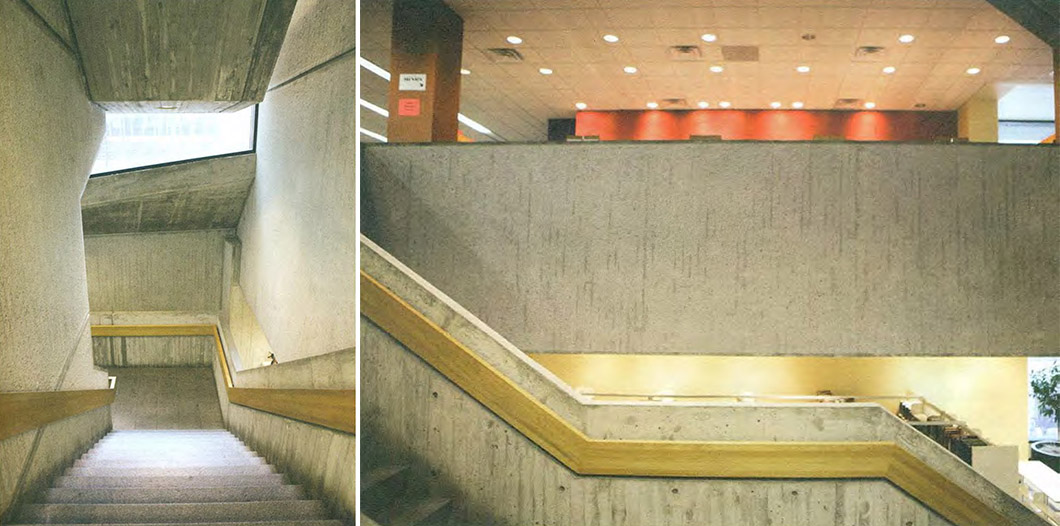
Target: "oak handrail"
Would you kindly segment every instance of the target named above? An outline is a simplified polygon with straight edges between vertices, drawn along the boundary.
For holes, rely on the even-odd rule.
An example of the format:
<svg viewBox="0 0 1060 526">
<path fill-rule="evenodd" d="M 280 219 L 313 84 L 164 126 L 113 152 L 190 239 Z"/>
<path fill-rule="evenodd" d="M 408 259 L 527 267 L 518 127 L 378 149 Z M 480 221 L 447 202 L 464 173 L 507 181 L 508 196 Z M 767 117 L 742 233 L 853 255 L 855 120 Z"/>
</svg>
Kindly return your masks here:
<svg viewBox="0 0 1060 526">
<path fill-rule="evenodd" d="M 74 416 L 114 403 L 114 389 L 98 389 L 92 390 L 30 392 L 8 392 L 0 393 L 0 441 L 69 417 Z"/>
<path fill-rule="evenodd" d="M 180 325 L 92 325 L 92 335 L 101 337 L 208 336 L 213 337 L 229 402 L 243 406 L 351 434 L 356 432 L 355 390 L 342 389 L 297 389 L 243 388 L 235 386 L 218 327 L 210 324 L 184 324 Z"/>
<path fill-rule="evenodd" d="M 883 478 L 888 480 L 958 526 L 1017 526 L 1013 522 L 894 442 L 739 442 L 612 440 L 591 438 L 527 392 L 381 283 L 361 270 L 361 313 L 437 370 L 447 378 L 578 475 L 788 479 L 792 478 L 843 479 Z"/>
</svg>

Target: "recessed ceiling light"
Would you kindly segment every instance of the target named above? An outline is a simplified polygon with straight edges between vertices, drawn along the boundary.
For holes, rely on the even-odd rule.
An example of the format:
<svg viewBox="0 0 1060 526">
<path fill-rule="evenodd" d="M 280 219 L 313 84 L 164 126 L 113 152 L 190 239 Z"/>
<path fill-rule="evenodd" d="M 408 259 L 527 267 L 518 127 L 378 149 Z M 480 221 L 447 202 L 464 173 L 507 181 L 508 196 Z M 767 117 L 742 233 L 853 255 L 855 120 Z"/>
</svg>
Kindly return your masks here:
<svg viewBox="0 0 1060 526">
<path fill-rule="evenodd" d="M 512 44 L 517 45 L 522 43 L 523 41 L 524 40 L 517 36 L 512 35 L 514 36 L 507 36 L 506 41 Z"/>
<path fill-rule="evenodd" d="M 719 73 L 724 71 L 724 67 L 716 65 L 714 66 L 710 66 L 710 71 L 715 73 Z"/>
<path fill-rule="evenodd" d="M 658 107 L 658 105 L 656 102 L 652 101 L 647 103 L 647 107 L 651 109 L 654 109 Z"/>
<path fill-rule="evenodd" d="M 896 67 L 892 66 L 888 66 L 883 68 L 882 72 L 885 74 L 891 74 L 895 73 L 896 69 Z"/>
<path fill-rule="evenodd" d="M 977 67 L 973 67 L 966 70 L 966 73 L 970 75 L 976 75 L 980 73 L 981 69 Z"/>
<path fill-rule="evenodd" d="M 710 33 L 706 33 L 701 36 L 701 39 L 706 42 L 713 42 L 717 40 L 717 35 Z"/>
<path fill-rule="evenodd" d="M 792 105 L 793 108 L 800 109 L 804 107 L 804 103 L 802 102 L 796 101 L 798 102 L 793 102 Z"/>
<path fill-rule="evenodd" d="M 619 37 L 615 35 L 611 34 L 606 34 L 601 38 L 607 42 L 611 43 L 615 43 L 619 41 Z"/>
<path fill-rule="evenodd" d="M 994 41 L 998 44 L 1007 44 L 1011 39 L 1009 36 L 1005 35 L 1001 35 L 997 37 L 996 37 Z"/>
<path fill-rule="evenodd" d="M 709 103 L 705 101 L 702 101 L 698 102 L 698 107 L 701 108 L 707 108 L 709 107 Z"/>
<path fill-rule="evenodd" d="M 779 102 L 777 102 L 775 101 L 770 104 L 771 107 L 775 109 L 779 108 L 783 105 Z"/>
<path fill-rule="evenodd" d="M 914 35 L 908 34 L 903 34 L 898 38 L 899 42 L 904 43 L 912 43 L 915 39 Z"/>
<path fill-rule="evenodd" d="M 872 102 L 866 102 L 865 101 L 864 106 L 866 109 L 873 109 L 876 107 L 876 103 Z"/>
<path fill-rule="evenodd" d="M 628 74 L 633 74 L 637 73 L 638 69 L 635 67 L 631 66 L 627 66 L 623 68 L 623 71 Z"/>
<path fill-rule="evenodd" d="M 551 75 L 553 72 L 553 70 L 548 68 L 539 68 L 539 72 L 543 75 Z"/>
<path fill-rule="evenodd" d="M 463 68 L 459 72 L 463 75 L 470 75 L 471 73 L 471 71 L 469 69 Z"/>
<path fill-rule="evenodd" d="M 721 101 L 720 103 L 719 101 L 719 106 L 723 108 L 729 108 L 731 105 L 731 103 L 727 101 Z"/>
<path fill-rule="evenodd" d="M 587 104 L 583 102 L 576 102 L 575 107 L 579 110 L 584 110 L 587 108 Z"/>
<path fill-rule="evenodd" d="M 799 66 L 795 69 L 800 73 L 806 73 L 810 72 L 811 68 L 809 66 L 801 65 L 803 66 Z"/>
</svg>

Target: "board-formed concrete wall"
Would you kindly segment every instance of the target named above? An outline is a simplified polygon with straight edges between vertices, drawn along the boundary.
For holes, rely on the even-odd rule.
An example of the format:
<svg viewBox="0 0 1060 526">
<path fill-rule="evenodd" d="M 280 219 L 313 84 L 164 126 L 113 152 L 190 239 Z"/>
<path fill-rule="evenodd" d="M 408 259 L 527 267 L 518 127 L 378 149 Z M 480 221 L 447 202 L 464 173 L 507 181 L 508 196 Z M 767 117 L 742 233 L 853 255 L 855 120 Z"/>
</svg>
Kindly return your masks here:
<svg viewBox="0 0 1060 526">
<path fill-rule="evenodd" d="M 238 229 L 242 245 L 239 284 L 280 362 L 354 347 L 356 260 L 355 195 L 357 135 L 354 124 L 356 109 L 355 84 L 356 64 L 352 29 L 356 14 L 352 3 L 342 0 L 299 2 L 288 30 L 289 39 L 279 54 L 277 75 L 258 112 L 257 173 Z"/>
<path fill-rule="evenodd" d="M 236 387 L 323 389 L 353 389 L 356 383 L 355 324 L 357 278 L 355 208 L 357 136 L 354 121 L 356 112 L 355 5 L 347 0 L 319 0 L 297 4 L 265 101 L 259 108 L 256 175 L 238 230 L 240 244 L 225 254 L 225 293 L 221 321 L 229 363 L 242 361 L 233 369 Z M 226 427 L 329 506 L 333 513 L 353 523 L 356 507 L 356 436 L 229 403 L 221 381 L 219 367 L 214 366 Z M 280 364 L 260 368 L 261 357 L 272 351 Z"/>
<path fill-rule="evenodd" d="M 85 241 L 88 275 L 89 300 L 93 312 L 122 311 L 179 311 L 216 314 L 221 310 L 222 264 L 224 239 L 231 231 L 212 230 L 203 231 L 87 236 Z"/>
<path fill-rule="evenodd" d="M 0 392 L 106 389 L 106 373 L 93 368 L 89 327 L 89 310 L 79 201 L 103 133 L 103 113 L 91 105 L 84 90 L 76 56 L 59 36 L 70 34 L 62 7 L 55 2 L 41 19 L 25 2 L 0 2 L 0 268 Z M 109 408 L 102 408 L 0 441 L 0 521 L 18 497 L 39 488 L 106 431 L 110 424 Z"/>
<path fill-rule="evenodd" d="M 1060 352 L 1060 149 L 1040 146 L 847 143 L 642 143 L 634 144 L 502 145 L 366 145 L 362 170 L 362 231 L 522 348 L 530 351 L 776 355 L 1054 355 Z"/>
</svg>

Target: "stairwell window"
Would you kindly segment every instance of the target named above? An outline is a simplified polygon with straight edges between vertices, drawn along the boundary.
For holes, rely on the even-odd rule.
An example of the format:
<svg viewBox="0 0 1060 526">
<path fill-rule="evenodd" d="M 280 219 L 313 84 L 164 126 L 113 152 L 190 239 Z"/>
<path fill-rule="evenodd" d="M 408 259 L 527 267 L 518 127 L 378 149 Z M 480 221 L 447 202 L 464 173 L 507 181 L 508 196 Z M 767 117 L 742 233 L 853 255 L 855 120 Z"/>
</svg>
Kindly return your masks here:
<svg viewBox="0 0 1060 526">
<path fill-rule="evenodd" d="M 91 171 L 94 175 L 221 155 L 253 151 L 256 121 L 256 106 L 231 113 L 107 113 L 105 135 Z"/>
</svg>

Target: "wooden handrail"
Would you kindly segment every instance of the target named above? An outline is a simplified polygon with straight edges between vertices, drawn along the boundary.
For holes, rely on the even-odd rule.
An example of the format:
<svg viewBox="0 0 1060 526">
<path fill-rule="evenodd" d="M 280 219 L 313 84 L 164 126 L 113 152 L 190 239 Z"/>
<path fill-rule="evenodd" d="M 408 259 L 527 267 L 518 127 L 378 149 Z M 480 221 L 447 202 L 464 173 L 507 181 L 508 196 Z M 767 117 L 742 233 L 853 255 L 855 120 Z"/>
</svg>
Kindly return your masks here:
<svg viewBox="0 0 1060 526">
<path fill-rule="evenodd" d="M 5 439 L 44 426 L 48 424 L 111 404 L 114 399 L 114 389 L 35 392 L 18 392 L 0 393 L 0 441 Z"/>
<path fill-rule="evenodd" d="M 888 480 L 958 526 L 1016 526 L 1012 521 L 893 442 L 724 442 L 613 440 L 590 438 L 482 359 L 447 332 L 365 272 L 361 271 L 361 313 L 465 391 L 578 475 L 788 479 L 851 479 L 880 478 Z"/>
<path fill-rule="evenodd" d="M 339 431 L 350 433 L 356 433 L 355 391 L 340 389 L 295 389 L 241 388 L 234 385 L 218 326 L 206 324 L 182 325 L 92 325 L 92 336 L 105 337 L 196 336 L 212 336 L 214 340 L 228 399 L 232 403 Z"/>
</svg>

